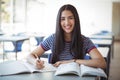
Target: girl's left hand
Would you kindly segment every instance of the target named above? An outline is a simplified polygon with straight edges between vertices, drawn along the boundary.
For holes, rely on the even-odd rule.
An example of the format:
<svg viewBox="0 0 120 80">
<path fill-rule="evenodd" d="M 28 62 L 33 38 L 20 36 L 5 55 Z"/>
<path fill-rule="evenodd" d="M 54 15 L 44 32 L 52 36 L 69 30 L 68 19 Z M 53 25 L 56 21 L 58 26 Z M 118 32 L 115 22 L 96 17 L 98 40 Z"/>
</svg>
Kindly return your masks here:
<svg viewBox="0 0 120 80">
<path fill-rule="evenodd" d="M 58 61 L 54 64 L 52 65 L 56 67 L 57 67 L 61 64 L 70 63 L 68 62 L 73 62 L 73 60 L 65 60 L 63 61 Z"/>
<path fill-rule="evenodd" d="M 54 62 L 53 66 L 57 67 L 61 64 L 62 64 L 63 61 L 59 61 L 55 63 Z"/>
</svg>

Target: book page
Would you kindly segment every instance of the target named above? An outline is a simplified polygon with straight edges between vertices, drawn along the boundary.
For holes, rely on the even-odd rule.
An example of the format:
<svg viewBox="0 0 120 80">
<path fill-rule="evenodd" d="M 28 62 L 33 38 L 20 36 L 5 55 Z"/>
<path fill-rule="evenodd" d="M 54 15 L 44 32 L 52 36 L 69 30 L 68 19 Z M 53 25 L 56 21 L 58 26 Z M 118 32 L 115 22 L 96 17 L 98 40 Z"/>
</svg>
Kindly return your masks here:
<svg viewBox="0 0 120 80">
<path fill-rule="evenodd" d="M 6 62 L 0 63 L 0 75 L 9 75 L 23 73 L 29 73 L 30 72 L 28 68 L 27 70 L 27 67 L 24 65 L 23 65 L 21 61 L 8 61 Z"/>
<path fill-rule="evenodd" d="M 47 63 L 49 62 L 44 62 L 44 66 L 45 66 L 42 70 L 41 68 L 41 72 L 54 71 L 58 70 L 57 69 L 57 67 L 55 67 L 51 64 Z"/>
<path fill-rule="evenodd" d="M 92 76 L 96 76 L 107 77 L 107 76 L 104 71 L 100 68 L 89 67 L 89 66 L 82 65 L 80 66 L 81 70 L 81 75 L 84 76 L 90 76 L 91 75 Z"/>
<path fill-rule="evenodd" d="M 74 62 L 71 63 L 61 64 L 57 69 L 55 73 L 55 75 L 69 74 L 73 74 L 80 75 L 79 70 L 80 72 L 79 68 L 80 70 L 79 66 L 80 65 Z"/>
<path fill-rule="evenodd" d="M 56 71 L 56 67 L 53 66 L 53 65 L 46 62 L 44 62 L 44 66 L 46 66 L 42 69 L 39 69 L 35 66 L 27 62 L 22 63 L 29 69 L 31 73 L 36 72 L 43 72 L 52 71 Z"/>
</svg>

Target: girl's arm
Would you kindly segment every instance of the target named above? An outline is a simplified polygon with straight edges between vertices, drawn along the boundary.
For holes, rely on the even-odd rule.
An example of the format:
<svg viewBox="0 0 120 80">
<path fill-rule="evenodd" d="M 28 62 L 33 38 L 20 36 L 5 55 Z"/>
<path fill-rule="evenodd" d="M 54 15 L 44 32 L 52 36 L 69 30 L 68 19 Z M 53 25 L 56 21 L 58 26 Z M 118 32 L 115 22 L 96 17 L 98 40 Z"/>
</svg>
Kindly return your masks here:
<svg viewBox="0 0 120 80">
<path fill-rule="evenodd" d="M 83 64 L 87 66 L 96 67 L 102 68 L 106 68 L 106 62 L 104 58 L 103 58 L 101 54 L 97 49 L 98 48 L 96 48 L 92 49 L 89 53 L 89 54 L 91 58 L 92 59 L 87 60 L 79 59 L 75 59 L 62 61 L 59 61 L 54 64 L 54 66 L 60 66 L 58 65 L 63 64 L 71 62 L 75 62 L 79 64 Z"/>
<path fill-rule="evenodd" d="M 44 66 L 43 67 L 44 62 L 40 60 L 37 59 L 45 52 L 43 48 L 40 46 L 37 47 L 37 48 L 30 53 L 27 57 L 27 61 L 32 64 L 36 66 L 38 68 L 43 68 Z"/>
<path fill-rule="evenodd" d="M 91 58 L 92 59 L 87 60 L 83 60 L 77 59 L 76 62 L 80 64 L 83 64 L 89 66 L 102 68 L 106 68 L 106 61 L 105 60 L 101 54 L 97 49 L 98 48 L 96 48 L 92 49 L 89 53 L 89 54 Z"/>
</svg>

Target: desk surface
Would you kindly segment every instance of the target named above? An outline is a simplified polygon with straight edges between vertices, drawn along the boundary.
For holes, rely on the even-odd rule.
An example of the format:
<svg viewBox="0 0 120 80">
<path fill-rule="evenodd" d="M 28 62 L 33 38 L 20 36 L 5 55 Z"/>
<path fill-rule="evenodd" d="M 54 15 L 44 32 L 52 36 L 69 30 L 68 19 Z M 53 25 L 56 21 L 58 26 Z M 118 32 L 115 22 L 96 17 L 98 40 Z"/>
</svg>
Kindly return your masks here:
<svg viewBox="0 0 120 80">
<path fill-rule="evenodd" d="M 114 37 L 111 35 L 90 35 L 89 38 L 94 39 L 112 39 Z"/>
<path fill-rule="evenodd" d="M 55 77 L 54 72 L 45 72 L 41 73 L 37 73 L 25 74 L 12 75 L 8 76 L 0 76 L 0 80 L 96 80 L 96 78 L 94 77 L 81 77 L 74 75 L 68 75 L 56 76 Z"/>
<path fill-rule="evenodd" d="M 22 36 L 6 36 L 2 35 L 4 36 L 0 36 L 0 41 L 15 41 L 28 40 L 29 38 L 30 37 Z"/>
<path fill-rule="evenodd" d="M 104 58 L 108 57 L 109 51 L 109 47 L 100 47 L 96 48 L 98 49 Z"/>
<path fill-rule="evenodd" d="M 112 45 L 112 40 L 99 39 L 91 39 L 94 44 L 103 45 L 109 45 L 107 46 Z"/>
<path fill-rule="evenodd" d="M 4 35 L 0 36 L 0 41 L 6 42 L 9 41 L 13 42 L 14 40 L 15 44 L 15 48 L 16 56 L 16 61 L 17 59 L 17 42 L 27 40 L 29 40 L 29 37 L 25 36 L 11 36 Z M 4 59 L 4 43 L 3 45 L 3 61 Z"/>
</svg>

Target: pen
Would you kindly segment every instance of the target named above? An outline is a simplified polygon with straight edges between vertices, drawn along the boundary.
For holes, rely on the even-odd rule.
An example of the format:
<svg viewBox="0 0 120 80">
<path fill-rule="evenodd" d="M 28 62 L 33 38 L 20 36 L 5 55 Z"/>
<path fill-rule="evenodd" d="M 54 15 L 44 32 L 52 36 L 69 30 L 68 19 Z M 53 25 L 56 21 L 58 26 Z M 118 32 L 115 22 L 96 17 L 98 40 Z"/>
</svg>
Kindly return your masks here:
<svg viewBox="0 0 120 80">
<path fill-rule="evenodd" d="M 40 64 L 42 62 L 42 64 L 45 62 L 39 60 L 41 59 L 35 54 L 36 59 Z"/>
<path fill-rule="evenodd" d="M 35 53 L 36 60 L 39 60 L 39 58 Z"/>
<path fill-rule="evenodd" d="M 43 64 L 45 63 L 39 59 L 41 58 L 37 57 L 39 56 L 35 54 L 34 57 L 35 55 L 36 59 L 37 63 L 36 62 L 37 66 L 38 67 L 43 68 L 45 66 Z"/>
</svg>

